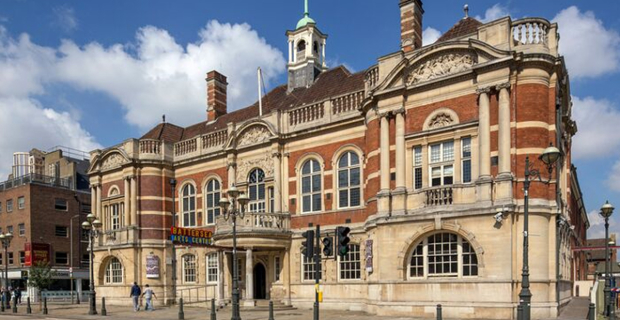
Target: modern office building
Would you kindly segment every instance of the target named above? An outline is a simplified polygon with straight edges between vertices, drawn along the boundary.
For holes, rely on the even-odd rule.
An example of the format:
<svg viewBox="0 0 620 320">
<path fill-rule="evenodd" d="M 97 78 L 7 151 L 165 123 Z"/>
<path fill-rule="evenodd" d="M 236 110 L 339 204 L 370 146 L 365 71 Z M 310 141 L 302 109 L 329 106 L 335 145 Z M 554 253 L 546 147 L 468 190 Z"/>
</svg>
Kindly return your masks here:
<svg viewBox="0 0 620 320">
<path fill-rule="evenodd" d="M 307 11 L 294 29 L 286 32 L 288 44 L 288 82 L 269 91 L 260 102 L 232 112 L 227 107 L 227 77 L 213 70 L 206 75 L 207 107 L 204 121 L 185 127 L 163 122 L 138 139 L 128 139 L 116 146 L 91 152 L 90 178 L 93 210 L 104 224 L 95 248 L 96 293 L 110 303 L 130 303 L 125 297 L 132 283 L 149 284 L 167 301 L 182 296 L 189 301 L 216 298 L 221 304 L 231 301 L 233 267 L 231 222 L 217 205 L 233 185 L 250 197 L 244 217 L 237 220 L 238 266 L 243 305 L 253 305 L 262 298 L 300 307 L 310 307 L 315 299 L 314 264 L 301 253 L 302 233 L 319 225 L 324 234 L 333 236 L 336 226 L 349 226 L 352 239 L 347 256 L 321 260 L 323 308 L 361 310 L 382 315 L 434 317 L 436 304 L 442 303 L 444 317 L 508 319 L 515 316 L 522 282 L 524 199 L 523 187 L 526 156 L 540 173 L 541 182 L 534 176 L 529 191 L 529 267 L 533 318 L 553 317 L 571 299 L 575 269 L 585 270 L 585 260 L 573 258 L 571 247 L 584 244 L 588 222 L 571 157 L 571 140 L 577 130 L 571 111 L 570 83 L 564 60 L 558 52 L 561 27 L 542 18 L 513 19 L 506 17 L 483 24 L 466 14 L 436 42 L 422 47 L 423 9 L 421 0 L 385 1 L 394 8 L 394 19 L 400 18 L 400 44 L 362 72 L 353 73 L 341 66 L 329 69 L 326 65 L 326 36 Z M 174 252 L 169 238 L 174 214 L 176 226 L 213 232 L 214 247 L 176 245 Z M 551 143 L 563 153 L 550 174 L 538 158 Z M 362 33 L 347 35 L 369 41 Z"/>
</svg>

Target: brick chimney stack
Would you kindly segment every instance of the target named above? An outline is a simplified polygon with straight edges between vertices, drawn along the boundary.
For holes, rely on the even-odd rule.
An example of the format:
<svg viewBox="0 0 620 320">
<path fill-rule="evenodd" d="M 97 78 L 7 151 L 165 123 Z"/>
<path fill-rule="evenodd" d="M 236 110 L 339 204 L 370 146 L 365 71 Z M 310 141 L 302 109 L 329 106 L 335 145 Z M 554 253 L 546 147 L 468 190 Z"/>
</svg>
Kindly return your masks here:
<svg viewBox="0 0 620 320">
<path fill-rule="evenodd" d="M 410 52 L 421 47 L 422 47 L 422 18 L 424 11 L 422 8 L 422 0 L 399 0 L 401 20 L 401 49 L 406 53 Z"/>
<path fill-rule="evenodd" d="M 209 71 L 206 76 L 207 88 L 207 119 L 209 122 L 214 121 L 219 117 L 227 113 L 227 77 L 216 71 Z"/>
</svg>

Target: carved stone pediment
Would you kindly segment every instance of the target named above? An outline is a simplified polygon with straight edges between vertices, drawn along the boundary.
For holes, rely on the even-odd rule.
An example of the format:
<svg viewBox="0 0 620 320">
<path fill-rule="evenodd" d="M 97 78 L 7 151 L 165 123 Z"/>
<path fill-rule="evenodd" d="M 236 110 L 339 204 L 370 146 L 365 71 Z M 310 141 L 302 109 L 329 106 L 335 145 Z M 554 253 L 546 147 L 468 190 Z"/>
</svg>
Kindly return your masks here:
<svg viewBox="0 0 620 320">
<path fill-rule="evenodd" d="M 454 121 L 449 114 L 445 113 L 440 113 L 435 116 L 430 120 L 429 125 L 429 129 L 434 129 L 448 126 L 453 125 Z"/>
<path fill-rule="evenodd" d="M 476 57 L 470 52 L 462 51 L 460 52 L 456 52 L 446 53 L 442 55 L 432 57 L 415 64 L 408 70 L 406 77 L 406 85 L 413 85 L 445 76 L 462 72 L 471 69 L 476 62 Z"/>
<path fill-rule="evenodd" d="M 245 130 L 239 137 L 237 141 L 237 146 L 240 147 L 259 144 L 263 143 L 269 140 L 271 135 L 268 129 L 263 126 L 254 126 L 250 128 Z"/>
<path fill-rule="evenodd" d="M 101 170 L 104 170 L 119 167 L 126 162 L 123 156 L 117 153 L 114 153 L 104 158 L 100 167 Z"/>
<path fill-rule="evenodd" d="M 273 159 L 270 153 L 265 153 L 263 156 L 256 158 L 238 161 L 237 164 L 236 180 L 238 184 L 239 183 L 246 182 L 248 175 L 253 168 L 258 168 L 264 171 L 266 177 L 273 177 L 274 173 L 273 163 Z"/>
</svg>

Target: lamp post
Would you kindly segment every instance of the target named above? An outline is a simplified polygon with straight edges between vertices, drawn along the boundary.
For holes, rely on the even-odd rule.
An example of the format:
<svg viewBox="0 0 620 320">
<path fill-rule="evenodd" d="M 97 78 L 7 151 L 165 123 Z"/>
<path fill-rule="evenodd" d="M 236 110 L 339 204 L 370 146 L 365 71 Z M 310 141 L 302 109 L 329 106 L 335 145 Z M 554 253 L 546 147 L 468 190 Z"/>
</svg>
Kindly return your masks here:
<svg viewBox="0 0 620 320">
<path fill-rule="evenodd" d="M 227 193 L 230 200 L 226 198 L 222 198 L 220 201 L 220 205 L 225 221 L 232 219 L 233 237 L 233 276 L 232 305 L 232 315 L 231 320 L 241 320 L 239 309 L 239 299 L 238 276 L 238 264 L 236 254 L 237 254 L 236 235 L 236 221 L 237 217 L 243 219 L 245 212 L 245 207 L 249 201 L 249 197 L 243 193 L 240 194 L 239 190 L 233 185 L 228 189 Z"/>
<path fill-rule="evenodd" d="M 4 287 L 7 291 L 1 293 L 5 296 L 2 299 L 1 307 L 1 311 L 5 311 L 5 302 L 7 310 L 9 306 L 8 303 L 8 296 L 7 295 L 9 283 L 8 278 L 8 248 L 13 237 L 12 233 L 8 232 L 5 234 L 0 234 L 0 241 L 4 249 L 4 259 L 5 263 L 4 274 Z"/>
<path fill-rule="evenodd" d="M 531 181 L 531 177 L 535 178 L 540 182 L 547 184 L 550 183 L 553 166 L 560 157 L 561 153 L 558 149 L 552 146 L 547 147 L 539 157 L 539 159 L 547 166 L 547 170 L 549 174 L 549 180 L 543 181 L 539 170 L 533 168 L 529 161 L 529 157 L 526 157 L 525 163 L 524 182 L 524 204 L 523 249 L 523 258 L 522 279 L 521 292 L 519 293 L 520 305 L 522 306 L 523 314 L 516 317 L 519 319 L 526 320 L 530 320 L 531 310 L 531 299 L 532 295 L 530 290 L 529 275 L 528 248 L 529 250 L 529 236 L 528 231 L 529 227 L 528 223 L 529 213 L 529 188 Z"/>
<path fill-rule="evenodd" d="M 70 222 L 70 282 L 71 300 L 71 304 L 75 303 L 74 302 L 74 288 L 73 267 L 73 219 L 81 217 L 80 216 L 80 214 L 78 214 L 71 217 Z M 80 302 L 80 298 L 78 295 L 78 305 Z M 77 200 L 77 196 L 76 194 L 76 198 Z M 78 202 L 79 204 L 79 199 Z"/>
<path fill-rule="evenodd" d="M 97 315 L 96 306 L 96 296 L 94 280 L 94 238 L 98 237 L 98 229 L 101 228 L 102 222 L 92 213 L 87 215 L 86 220 L 82 224 L 82 228 L 89 231 L 90 260 L 90 306 L 88 314 L 91 315 Z"/>
<path fill-rule="evenodd" d="M 605 308 L 604 315 L 610 317 L 613 313 L 611 299 L 611 284 L 610 267 L 609 244 L 609 217 L 612 215 L 614 208 L 607 200 L 606 203 L 602 206 L 600 210 L 600 214 L 605 220 L 605 245 L 606 243 L 605 254 L 606 259 L 605 262 L 605 278 L 604 297 L 605 301 L 604 304 Z"/>
<path fill-rule="evenodd" d="M 172 300 L 171 304 L 175 304 L 176 300 L 176 281 L 177 273 L 176 268 L 177 264 L 176 255 L 176 248 L 173 242 L 171 241 L 172 250 L 171 248 L 172 256 Z M 169 182 L 171 187 L 172 197 L 172 227 L 176 227 L 176 207 L 175 198 L 176 186 L 177 182 L 175 178 L 171 178 Z"/>
</svg>

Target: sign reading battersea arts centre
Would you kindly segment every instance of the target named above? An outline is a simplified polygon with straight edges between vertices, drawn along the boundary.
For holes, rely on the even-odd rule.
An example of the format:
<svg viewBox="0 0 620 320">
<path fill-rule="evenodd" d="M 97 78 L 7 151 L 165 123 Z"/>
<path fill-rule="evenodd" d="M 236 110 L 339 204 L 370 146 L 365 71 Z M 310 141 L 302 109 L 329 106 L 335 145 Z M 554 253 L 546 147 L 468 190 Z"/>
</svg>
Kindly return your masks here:
<svg viewBox="0 0 620 320">
<path fill-rule="evenodd" d="M 171 227 L 171 238 L 172 242 L 176 244 L 187 245 L 198 245 L 207 246 L 213 244 L 212 235 L 212 231 L 209 230 L 177 227 Z"/>
</svg>

